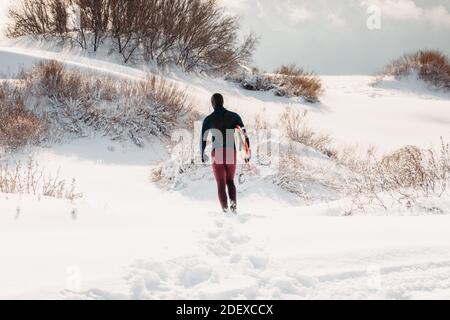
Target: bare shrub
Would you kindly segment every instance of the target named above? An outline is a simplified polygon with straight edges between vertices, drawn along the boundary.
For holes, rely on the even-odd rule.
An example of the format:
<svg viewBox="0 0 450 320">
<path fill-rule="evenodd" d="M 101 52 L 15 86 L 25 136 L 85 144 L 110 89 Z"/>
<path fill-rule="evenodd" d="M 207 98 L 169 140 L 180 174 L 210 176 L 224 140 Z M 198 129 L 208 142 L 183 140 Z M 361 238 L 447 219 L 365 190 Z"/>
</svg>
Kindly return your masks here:
<svg viewBox="0 0 450 320">
<path fill-rule="evenodd" d="M 295 65 L 282 65 L 276 72 L 277 76 L 275 76 L 273 80 L 279 88 L 277 94 L 281 96 L 289 96 L 302 97 L 309 102 L 317 102 L 322 91 L 322 83 L 320 78 L 311 72 L 306 72 L 301 68 L 300 68 Z"/>
<path fill-rule="evenodd" d="M 304 180 L 303 174 L 304 170 L 302 164 L 299 158 L 295 153 L 292 146 L 290 146 L 288 151 L 283 156 L 280 160 L 278 171 L 274 179 L 274 183 L 283 189 L 289 192 L 297 195 L 301 197 L 306 200 L 310 199 L 303 188 Z"/>
<path fill-rule="evenodd" d="M 298 67 L 294 64 L 290 64 L 292 65 L 282 65 L 274 72 L 277 74 L 287 76 L 299 76 L 304 74 L 305 73 L 303 69 Z"/>
<path fill-rule="evenodd" d="M 83 49 L 88 49 L 88 38 L 90 38 L 91 46 L 94 52 L 96 52 L 108 34 L 108 26 L 110 21 L 111 7 L 111 0 L 74 0 L 74 4 L 77 5 L 80 11 L 80 22 L 77 40 Z"/>
<path fill-rule="evenodd" d="M 243 70 L 240 74 L 228 75 L 226 79 L 240 84 L 245 90 L 260 91 L 273 91 L 275 95 L 279 96 L 296 97 L 300 97 L 309 102 L 314 103 L 318 102 L 323 90 L 323 86 L 320 77 L 311 72 L 306 72 L 302 69 L 294 65 L 283 65 L 273 74 L 261 74 L 258 69 L 248 70 Z"/>
<path fill-rule="evenodd" d="M 18 6 L 12 7 L 9 11 L 10 22 L 7 28 L 7 36 L 12 38 L 24 36 L 42 37 L 46 38 L 54 36 L 63 36 L 67 31 L 67 26 L 68 14 L 66 10 L 67 1 L 63 0 L 23 0 Z"/>
<path fill-rule="evenodd" d="M 307 191 L 311 188 L 315 189 L 320 188 L 320 194 L 328 192 L 331 200 L 336 194 L 349 199 L 350 203 L 346 214 L 353 214 L 359 211 L 365 212 L 370 209 L 389 209 L 396 205 L 407 208 L 411 208 L 417 204 L 420 199 L 432 197 L 440 197 L 447 191 L 450 180 L 450 144 L 442 142 L 440 150 L 429 149 L 425 150 L 412 146 L 406 146 L 379 158 L 375 148 L 368 149 L 365 154 L 361 154 L 356 146 L 331 147 L 331 138 L 327 135 L 315 133 L 308 125 L 306 113 L 295 112 L 287 108 L 281 117 L 287 138 L 292 141 L 309 147 L 327 156 L 323 159 L 313 154 L 313 160 L 309 154 L 299 149 L 294 152 L 291 146 L 286 154 L 282 154 L 279 171 L 275 177 L 275 183 L 288 191 L 303 196 L 307 193 L 309 198 L 321 196 Z M 307 162 L 312 159 L 311 163 Z"/>
<path fill-rule="evenodd" d="M 121 54 L 126 64 L 131 59 L 142 43 L 142 39 L 152 37 L 153 41 L 153 31 L 157 31 L 154 18 L 155 10 L 149 10 L 151 7 L 156 5 L 156 1 L 149 2 L 146 6 L 142 6 L 143 1 L 141 0 L 130 1 L 124 0 L 111 0 L 111 36 L 119 54 Z"/>
<path fill-rule="evenodd" d="M 69 134 L 77 136 L 87 136 L 92 130 L 97 131 L 116 139 L 129 138 L 138 145 L 142 145 L 144 138 L 153 135 L 168 136 L 174 127 L 191 115 L 191 100 L 185 91 L 181 90 L 174 84 L 156 76 L 150 74 L 147 79 L 139 81 L 122 81 L 108 77 L 83 74 L 76 70 L 66 68 L 60 63 L 52 61 L 37 64 L 29 73 L 25 74 L 26 89 L 23 94 L 32 93 L 34 97 L 40 97 L 40 106 L 34 110 L 40 116 L 49 120 L 51 131 L 61 133 L 53 135 L 59 137 Z"/>
<path fill-rule="evenodd" d="M 301 112 L 295 111 L 287 107 L 281 116 L 281 120 L 285 129 L 285 133 L 290 140 L 297 142 L 309 147 L 316 149 L 325 154 L 330 155 L 330 146 L 332 139 L 329 134 L 318 133 L 313 130 L 308 124 L 307 119 L 307 111 Z"/>
<path fill-rule="evenodd" d="M 427 178 L 426 175 L 426 170 L 423 161 L 423 152 L 418 148 L 414 146 L 406 146 L 390 154 L 383 157 L 380 163 L 380 168 L 384 175 L 384 176 L 388 178 L 386 182 L 394 186 L 402 188 L 406 188 L 419 187 L 426 183 Z"/>
<path fill-rule="evenodd" d="M 172 128 L 178 123 L 179 119 L 184 117 L 193 110 L 187 92 L 180 90 L 178 86 L 173 83 L 169 82 L 163 78 L 159 78 L 153 75 L 149 75 L 145 80 L 138 82 L 136 87 L 131 86 L 130 89 L 137 88 L 137 97 L 141 97 L 148 101 L 153 101 L 156 109 L 156 113 L 161 115 L 159 121 L 167 125 L 167 131 Z M 168 132 L 164 132 L 164 134 L 168 134 Z"/>
<path fill-rule="evenodd" d="M 65 180 L 60 178 L 58 173 L 54 176 L 46 175 L 43 170 L 31 156 L 25 165 L 20 162 L 15 162 L 13 166 L 9 166 L 7 162 L 3 161 L 0 161 L 0 193 L 21 194 L 28 194 L 51 197 L 59 199 L 66 199 L 72 201 L 82 197 L 82 194 L 76 192 L 75 187 L 76 183 L 74 178 L 69 185 Z"/>
<path fill-rule="evenodd" d="M 283 149 L 280 154 L 279 168 L 274 177 L 274 183 L 283 189 L 300 197 L 310 204 L 316 201 L 334 201 L 340 199 L 343 195 L 342 185 L 345 184 L 346 178 L 351 172 L 347 169 L 341 167 L 327 157 L 314 150 L 306 148 L 300 144 L 291 141 L 287 149 Z"/>
<path fill-rule="evenodd" d="M 156 182 L 161 187 L 166 190 L 174 190 L 185 187 L 189 181 L 201 181 L 207 179 L 211 179 L 210 171 L 208 167 L 204 166 L 198 166 L 195 161 L 197 154 L 192 145 L 189 132 L 185 137 L 182 132 L 179 132 L 181 135 L 179 140 L 169 145 L 170 153 L 171 157 L 163 162 L 152 168 L 150 178 L 152 182 Z"/>
<path fill-rule="evenodd" d="M 23 101 L 18 95 L 12 98 L 9 96 L 5 96 L 5 92 L 4 89 L 0 89 L 0 146 L 8 150 L 16 150 L 28 144 L 35 144 L 44 138 L 47 129 L 46 122 L 31 112 L 26 109 Z"/>
<path fill-rule="evenodd" d="M 275 84 L 271 81 L 270 77 L 267 76 L 255 68 L 250 70 L 244 69 L 240 71 L 242 72 L 232 74 L 228 74 L 225 78 L 226 80 L 234 82 L 239 84 L 243 88 L 247 90 L 254 91 L 270 91 L 276 89 Z"/>
<path fill-rule="evenodd" d="M 395 202 L 410 209 L 420 198 L 434 196 L 440 197 L 447 191 L 450 180 L 450 144 L 442 142 L 441 149 L 437 151 L 431 149 L 423 150 L 413 146 L 404 147 L 384 156 L 379 160 L 370 152 L 362 166 L 362 170 L 359 174 L 348 181 L 346 191 L 351 200 L 351 206 L 346 214 L 351 214 L 358 210 L 363 211 L 371 207 L 380 207 L 387 210 Z"/>
<path fill-rule="evenodd" d="M 358 145 L 347 145 L 345 144 L 343 145 L 334 146 L 328 149 L 327 154 L 332 161 L 341 166 L 345 167 L 349 169 L 353 172 L 358 174 L 362 174 L 366 170 L 367 164 L 367 160 L 373 158 L 377 153 L 377 149 L 374 145 L 370 147 L 365 150 L 361 149 Z"/>
<path fill-rule="evenodd" d="M 73 41 L 77 43 L 84 49 L 88 49 L 90 44 L 94 52 L 96 52 L 108 34 L 108 30 L 110 11 L 110 0 L 22 0 L 19 5 L 14 7 L 9 10 L 9 14 L 10 22 L 7 29 L 7 37 L 14 38 L 23 36 L 42 37 L 45 39 L 56 37 L 63 41 Z M 70 15 L 77 15 L 79 12 L 79 17 L 72 17 L 76 20 L 77 26 L 70 26 Z M 78 8 L 77 12 L 71 12 L 74 5 Z"/>
<path fill-rule="evenodd" d="M 317 200 L 324 201 L 331 201 L 339 199 L 343 194 L 340 186 L 346 182 L 345 178 L 349 173 L 347 168 L 339 165 L 332 157 L 336 151 L 331 147 L 332 141 L 331 137 L 326 134 L 317 132 L 312 129 L 308 123 L 307 111 L 295 111 L 287 107 L 280 117 L 280 121 L 285 131 L 284 134 L 290 144 L 286 150 L 284 145 L 280 151 L 279 166 L 278 170 L 274 177 L 274 183 L 289 192 L 297 195 L 309 203 Z"/>
<path fill-rule="evenodd" d="M 31 73 L 25 75 L 25 79 L 28 85 L 31 86 L 39 84 L 39 88 L 35 88 L 35 93 L 38 93 L 46 95 L 51 98 L 63 100 L 64 99 L 78 99 L 83 94 L 82 75 L 79 71 L 71 70 L 68 72 L 62 63 L 55 61 L 43 61 L 34 66 Z"/>
<path fill-rule="evenodd" d="M 450 145 L 446 144 L 442 141 L 440 150 L 436 151 L 432 149 L 422 150 L 413 146 L 408 146 L 400 149 L 391 154 L 383 157 L 380 163 L 380 170 L 383 174 L 385 188 L 390 189 L 409 189 L 420 190 L 421 194 L 427 195 L 434 194 L 442 195 L 445 190 L 446 190 L 450 172 Z"/>
<path fill-rule="evenodd" d="M 154 61 L 161 65 L 176 64 L 188 70 L 196 70 L 214 72 L 233 72 L 242 64 L 250 61 L 258 40 L 252 33 L 239 42 L 239 18 L 228 15 L 219 4 L 218 0 L 159 0 L 155 1 L 135 0 L 22 0 L 20 7 L 10 10 L 9 16 L 11 21 L 7 33 L 9 37 L 29 36 L 49 38 L 56 35 L 62 40 L 77 43 L 82 49 L 96 51 L 105 42 L 112 43 L 115 51 L 122 55 L 124 62 L 133 61 L 140 57 L 147 61 Z M 70 16 L 73 5 L 77 7 L 78 21 L 76 26 L 70 26 Z"/>
<path fill-rule="evenodd" d="M 420 51 L 410 54 L 406 54 L 390 63 L 384 70 L 380 76 L 381 79 L 386 76 L 393 76 L 398 78 L 406 76 L 413 72 L 417 72 L 419 78 L 424 81 L 429 83 L 439 89 L 450 90 L 450 62 L 448 56 L 439 51 L 428 50 L 430 51 Z"/>
<path fill-rule="evenodd" d="M 20 94 L 18 90 L 11 83 L 7 81 L 0 81 L 0 100 L 2 101 L 6 101 L 10 102 L 15 100 L 18 98 L 20 98 Z"/>
<path fill-rule="evenodd" d="M 198 68 L 210 71 L 228 71 L 233 70 L 241 63 L 247 62 L 251 57 L 256 44 L 256 37 L 249 35 L 240 46 L 237 42 L 239 26 L 237 17 L 227 16 L 216 0 L 203 1 L 199 0 L 174 0 L 170 1 L 162 1 L 151 3 L 147 2 L 142 7 L 152 19 L 147 19 L 150 23 L 145 24 L 149 37 L 144 37 L 145 56 L 155 60 L 160 64 L 175 63 L 189 70 Z"/>
</svg>

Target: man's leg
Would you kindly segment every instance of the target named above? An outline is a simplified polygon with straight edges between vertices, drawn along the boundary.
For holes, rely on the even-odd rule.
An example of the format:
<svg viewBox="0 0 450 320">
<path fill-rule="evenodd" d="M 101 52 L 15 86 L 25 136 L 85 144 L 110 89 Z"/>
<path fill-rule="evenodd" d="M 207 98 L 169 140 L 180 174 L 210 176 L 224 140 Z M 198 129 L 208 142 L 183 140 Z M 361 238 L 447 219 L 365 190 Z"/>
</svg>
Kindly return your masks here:
<svg viewBox="0 0 450 320">
<path fill-rule="evenodd" d="M 218 196 L 222 209 L 227 210 L 228 208 L 228 200 L 226 190 L 227 176 L 226 169 L 226 165 L 225 165 L 223 160 L 219 159 L 216 159 L 215 151 L 212 154 L 212 166 L 215 178 L 217 184 L 217 188 Z"/>
<path fill-rule="evenodd" d="M 230 156 L 232 157 L 232 161 L 226 165 L 226 183 L 228 191 L 228 194 L 230 199 L 236 208 L 237 202 L 237 190 L 234 181 L 237 167 L 236 160 L 236 152 L 231 151 L 229 151 L 234 153 Z"/>
</svg>

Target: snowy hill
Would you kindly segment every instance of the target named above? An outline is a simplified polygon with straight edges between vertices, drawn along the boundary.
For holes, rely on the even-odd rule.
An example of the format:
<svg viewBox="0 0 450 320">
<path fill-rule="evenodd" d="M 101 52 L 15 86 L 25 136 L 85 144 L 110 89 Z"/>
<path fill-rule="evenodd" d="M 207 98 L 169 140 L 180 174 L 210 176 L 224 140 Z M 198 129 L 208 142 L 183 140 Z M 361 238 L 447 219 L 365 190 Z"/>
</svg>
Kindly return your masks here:
<svg viewBox="0 0 450 320">
<path fill-rule="evenodd" d="M 68 179 L 75 177 L 83 197 L 73 202 L 15 194 L 0 194 L 0 241 L 3 260 L 0 269 L 0 298 L 122 299 L 185 298 L 223 299 L 308 298 L 450 298 L 450 198 L 428 199 L 422 210 L 411 212 L 399 209 L 362 216 L 343 217 L 345 198 L 309 203 L 275 185 L 271 179 L 255 178 L 240 187 L 239 196 L 241 213 L 237 216 L 219 214 L 212 176 L 208 168 L 200 168 L 202 179 L 187 179 L 184 185 L 168 192 L 151 181 L 152 168 L 171 157 L 165 141 L 155 138 L 140 148 L 126 142 L 114 142 L 107 138 L 94 136 L 51 147 L 35 147 L 14 155 L 20 159 L 28 151 L 49 170 L 59 170 Z M 223 93 L 229 108 L 240 113 L 249 125 L 258 117 L 276 126 L 285 107 L 309 111 L 310 120 L 315 129 L 330 133 L 338 144 L 376 145 L 382 153 L 406 145 L 416 145 L 423 148 L 440 146 L 440 137 L 450 141 L 450 97 L 430 90 L 410 80 L 399 82 L 392 81 L 373 86 L 370 76 L 323 77 L 326 88 L 320 104 L 309 104 L 286 98 L 278 98 L 269 93 L 245 91 L 221 79 L 170 72 L 164 76 L 182 86 L 195 98 L 197 112 L 208 114 L 210 95 L 215 92 Z M 128 79 L 143 79 L 148 71 L 78 55 L 72 52 L 60 53 L 5 44 L 0 45 L 0 74 L 7 80 L 20 69 L 43 59 L 56 59 L 70 67 Z M 318 155 L 305 152 L 314 167 Z M 437 205 L 443 214 L 437 215 L 427 209 Z"/>
<path fill-rule="evenodd" d="M 297 103 L 291 99 L 274 97 L 271 93 L 255 92 L 242 90 L 232 83 L 207 77 L 192 77 L 179 72 L 172 72 L 164 76 L 184 86 L 197 99 L 199 112 L 206 113 L 210 111 L 210 92 L 221 92 L 227 96 L 227 104 L 230 109 L 238 110 L 250 123 L 258 114 L 268 121 L 276 122 L 284 107 L 289 106 L 309 110 L 311 119 L 316 127 L 332 134 L 334 138 L 346 143 L 364 146 L 375 145 L 383 151 L 387 151 L 410 144 L 427 147 L 439 145 L 441 136 L 448 141 L 450 137 L 450 130 L 447 125 L 450 121 L 449 94 L 431 90 L 413 76 L 399 81 L 388 79 L 377 85 L 372 85 L 375 79 L 371 76 L 322 76 L 325 83 L 325 92 L 320 104 L 311 104 Z M 146 71 L 104 61 L 80 56 L 78 51 L 53 52 L 39 49 L 36 45 L 19 42 L 20 46 L 13 42 L 5 41 L 0 46 L 0 74 L 14 74 L 23 67 L 31 67 L 33 63 L 42 59 L 49 59 L 61 61 L 68 65 L 127 78 L 135 79 L 145 77 Z"/>
</svg>

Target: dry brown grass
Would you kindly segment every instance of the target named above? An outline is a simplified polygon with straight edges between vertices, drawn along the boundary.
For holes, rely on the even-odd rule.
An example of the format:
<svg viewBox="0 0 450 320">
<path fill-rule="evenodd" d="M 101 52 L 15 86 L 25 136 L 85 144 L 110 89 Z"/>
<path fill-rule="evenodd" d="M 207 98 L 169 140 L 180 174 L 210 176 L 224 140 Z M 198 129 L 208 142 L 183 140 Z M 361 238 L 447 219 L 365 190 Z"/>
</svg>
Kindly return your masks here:
<svg viewBox="0 0 450 320">
<path fill-rule="evenodd" d="M 306 72 L 301 68 L 300 68 L 295 65 L 283 65 L 274 72 L 278 75 L 273 77 L 273 81 L 279 88 L 276 93 L 281 96 L 286 96 L 303 97 L 306 101 L 314 103 L 319 101 L 319 98 L 323 90 L 322 80 L 318 76 L 311 72 Z"/>
<path fill-rule="evenodd" d="M 153 116 L 156 114 L 161 118 L 158 121 L 165 124 L 169 129 L 173 129 L 178 124 L 180 119 L 185 117 L 192 112 L 193 108 L 191 99 L 186 91 L 180 90 L 177 85 L 166 80 L 150 74 L 146 79 L 137 83 L 138 84 L 132 83 L 126 88 L 126 96 L 131 97 L 133 96 L 139 100 L 144 104 L 150 101 L 154 102 L 155 108 Z M 164 132 L 167 136 L 170 132 Z"/>
<path fill-rule="evenodd" d="M 252 70 L 251 72 L 245 71 L 241 74 L 228 75 L 226 79 L 240 84 L 244 89 L 254 91 L 273 91 L 275 95 L 279 96 L 294 97 L 300 97 L 309 102 L 314 103 L 319 102 L 321 94 L 323 93 L 323 86 L 322 81 L 319 76 L 311 72 L 306 72 L 301 68 L 294 65 L 283 65 L 272 75 L 265 74 L 256 69 Z"/>
<path fill-rule="evenodd" d="M 45 121 L 26 109 L 23 100 L 16 94 L 12 97 L 7 94 L 5 90 L 0 88 L 0 146 L 11 151 L 16 150 L 28 144 L 35 144 L 45 137 L 47 129 L 47 125 Z"/>
<path fill-rule="evenodd" d="M 75 187 L 76 183 L 73 178 L 70 184 L 65 180 L 60 178 L 58 173 L 53 176 L 45 174 L 43 170 L 38 165 L 33 158 L 30 157 L 24 166 L 21 162 L 17 162 L 10 166 L 6 162 L 0 161 L 0 193 L 21 194 L 29 194 L 39 196 L 53 197 L 59 199 L 66 199 L 72 201 L 82 197 L 82 194 L 77 192 Z"/>
<path fill-rule="evenodd" d="M 289 65 L 282 65 L 274 72 L 277 74 L 288 76 L 300 76 L 304 74 L 305 74 L 304 70 L 293 64 Z"/>
<path fill-rule="evenodd" d="M 23 72 L 22 77 L 26 84 L 26 89 L 37 95 L 60 101 L 69 100 L 75 100 L 83 102 L 86 105 L 95 100 L 100 101 L 102 100 L 110 102 L 119 98 L 120 91 L 120 87 L 128 87 L 120 81 L 106 76 L 100 76 L 92 74 L 85 74 L 76 69 L 68 69 L 61 63 L 53 60 L 38 62 L 29 72 Z"/>
<path fill-rule="evenodd" d="M 304 167 L 299 158 L 295 153 L 291 145 L 285 155 L 280 159 L 278 170 L 274 180 L 274 183 L 283 189 L 289 192 L 297 195 L 307 201 L 311 200 L 309 196 L 304 190 L 303 185 L 306 181 L 305 175 L 305 171 Z"/>
<path fill-rule="evenodd" d="M 313 164 L 309 163 L 309 155 L 299 159 L 303 152 L 299 150 L 293 153 L 292 148 L 280 158 L 280 166 L 275 182 L 283 188 L 304 198 L 304 188 L 312 185 L 322 186 L 324 190 L 336 192 L 350 201 L 346 214 L 353 214 L 359 211 L 364 212 L 370 209 L 377 211 L 381 208 L 385 210 L 389 209 L 396 205 L 407 208 L 412 208 L 421 199 L 431 197 L 440 197 L 446 193 L 450 180 L 450 144 L 442 141 L 440 149 L 423 149 L 413 146 L 406 146 L 380 157 L 373 146 L 364 153 L 360 152 L 357 146 L 331 146 L 332 141 L 329 135 L 317 133 L 308 125 L 306 113 L 286 109 L 281 119 L 286 130 L 286 137 L 291 141 L 297 142 L 312 148 L 327 156 L 329 160 L 312 160 Z"/>
<path fill-rule="evenodd" d="M 159 135 L 168 136 L 173 129 L 192 114 L 192 101 L 186 92 L 180 89 L 174 84 L 159 77 L 152 75 L 141 81 L 130 81 L 120 80 L 109 77 L 82 73 L 78 70 L 68 69 L 58 62 L 53 61 L 39 63 L 29 72 L 24 74 L 26 86 L 22 93 L 32 92 L 35 98 L 40 97 L 40 114 L 52 120 L 50 124 L 55 130 L 82 136 L 87 135 L 89 130 L 97 131 L 117 139 L 128 137 L 138 145 L 142 145 L 144 138 L 153 135 Z"/>
<path fill-rule="evenodd" d="M 287 136 L 291 141 L 297 142 L 317 150 L 327 155 L 330 155 L 330 144 L 332 143 L 332 139 L 330 135 L 314 131 L 309 125 L 307 119 L 307 111 L 299 112 L 300 111 L 295 111 L 289 108 L 286 108 L 282 115 L 280 120 Z"/>
<path fill-rule="evenodd" d="M 146 79 L 138 81 L 124 80 L 92 73 L 83 73 L 78 70 L 68 68 L 56 61 L 39 62 L 29 72 L 22 72 L 20 82 L 0 85 L 0 120 L 0 143 L 12 149 L 17 149 L 28 143 L 36 143 L 45 138 L 49 141 L 60 141 L 67 138 L 87 136 L 95 132 L 117 139 L 130 139 L 139 146 L 143 145 L 145 139 L 154 136 L 168 137 L 175 128 L 192 126 L 199 116 L 192 109 L 193 102 L 186 91 L 182 90 L 175 84 L 155 75 L 149 75 Z"/>
<path fill-rule="evenodd" d="M 390 63 L 382 73 L 380 77 L 389 76 L 402 77 L 407 75 L 414 71 L 417 72 L 420 79 L 427 82 L 440 89 L 450 90 L 450 62 L 448 56 L 439 51 L 428 50 L 430 51 L 420 51 L 410 54 L 406 54 Z"/>
<path fill-rule="evenodd" d="M 437 151 L 432 149 L 425 150 L 412 146 L 407 146 L 397 150 L 394 152 L 383 157 L 379 164 L 379 170 L 383 173 L 385 189 L 419 189 L 425 194 L 435 193 L 442 194 L 445 190 L 449 181 L 450 173 L 450 144 L 441 143 L 441 149 Z"/>
<path fill-rule="evenodd" d="M 420 198 L 434 196 L 440 197 L 447 191 L 450 180 L 450 144 L 442 142 L 440 150 L 431 149 L 425 150 L 412 146 L 407 146 L 399 149 L 378 159 L 369 152 L 364 161 L 359 161 L 359 168 L 357 177 L 350 179 L 346 189 L 347 196 L 351 199 L 351 206 L 347 213 L 352 214 L 358 210 L 363 211 L 371 207 L 380 207 L 387 209 L 395 203 L 411 208 Z"/>
<path fill-rule="evenodd" d="M 426 169 L 424 166 L 424 154 L 420 149 L 414 146 L 406 146 L 390 154 L 386 155 L 381 159 L 380 168 L 386 178 L 388 183 L 401 188 L 421 187 L 426 181 Z"/>
<path fill-rule="evenodd" d="M 80 99 L 82 94 L 88 94 L 93 92 L 83 92 L 83 89 L 87 91 L 93 91 L 89 88 L 83 88 L 82 78 L 83 77 L 80 72 L 73 70 L 67 71 L 62 63 L 55 61 L 43 61 L 34 66 L 31 72 L 24 76 L 29 87 L 39 85 L 39 93 L 56 99 Z M 86 81 L 83 86 L 86 86 Z M 93 85 L 90 82 L 89 85 Z"/>
</svg>

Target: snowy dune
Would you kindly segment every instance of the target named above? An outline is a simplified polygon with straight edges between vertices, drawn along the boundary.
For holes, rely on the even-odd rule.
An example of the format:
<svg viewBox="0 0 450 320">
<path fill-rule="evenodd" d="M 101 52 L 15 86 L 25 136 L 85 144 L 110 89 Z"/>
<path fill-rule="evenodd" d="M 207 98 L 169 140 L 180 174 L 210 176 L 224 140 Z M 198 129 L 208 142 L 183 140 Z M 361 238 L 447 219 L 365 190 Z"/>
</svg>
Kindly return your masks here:
<svg viewBox="0 0 450 320">
<path fill-rule="evenodd" d="M 23 195 L 0 195 L 0 250 L 2 257 L 0 268 L 0 298 L 48 298 L 67 299 L 238 298 L 258 299 L 271 298 L 387 298 L 391 299 L 426 298 L 450 298 L 450 203 L 447 198 L 441 203 L 447 215 L 424 215 L 412 217 L 406 212 L 381 213 L 377 216 L 341 217 L 344 203 L 336 201 L 305 206 L 301 201 L 265 180 L 252 181 L 239 191 L 241 213 L 237 217 L 218 214 L 212 177 L 190 183 L 184 189 L 166 192 L 150 182 L 151 166 L 169 158 L 162 141 L 151 141 L 142 149 L 126 143 L 112 142 L 104 138 L 92 137 L 49 148 L 32 148 L 36 158 L 50 170 L 59 170 L 65 178 L 75 177 L 83 198 L 74 203 L 50 199 L 39 199 Z M 409 143 L 423 147 L 438 146 L 441 136 L 450 141 L 450 97 L 430 90 L 411 78 L 404 82 L 388 81 L 373 87 L 371 77 L 324 77 L 326 92 L 320 104 L 312 105 L 276 97 L 271 94 L 243 91 L 233 84 L 220 80 L 172 72 L 165 76 L 186 88 L 195 97 L 199 112 L 208 113 L 211 92 L 224 92 L 229 108 L 240 112 L 249 124 L 258 114 L 271 123 L 278 123 L 278 117 L 285 106 L 310 110 L 311 123 L 314 127 L 330 133 L 340 143 L 378 146 L 383 152 Z M 57 59 L 73 67 L 134 79 L 145 77 L 145 71 L 67 53 L 63 55 L 49 51 L 0 45 L 0 74 L 7 78 L 21 67 L 26 67 L 41 59 Z"/>
<path fill-rule="evenodd" d="M 370 76 L 323 76 L 325 87 L 325 93 L 319 104 L 307 104 L 284 98 L 278 98 L 269 93 L 261 93 L 242 90 L 232 83 L 207 77 L 192 77 L 179 72 L 172 72 L 164 76 L 178 83 L 196 98 L 199 111 L 206 114 L 210 111 L 209 98 L 212 92 L 222 92 L 226 97 L 229 109 L 240 111 L 249 124 L 258 115 L 274 123 L 278 122 L 278 117 L 284 107 L 289 106 L 310 111 L 311 120 L 315 127 L 331 134 L 339 143 L 358 144 L 364 147 L 375 145 L 382 151 L 388 151 L 406 145 L 416 145 L 427 148 L 439 146 L 441 137 L 450 141 L 450 94 L 436 92 L 427 88 L 422 82 L 411 78 L 404 81 L 386 81 L 377 86 L 372 86 L 374 78 Z M 145 71 L 99 60 L 76 56 L 70 51 L 59 53 L 34 49 L 27 47 L 5 47 L 0 44 L 0 73 L 10 74 L 23 68 L 31 66 L 35 61 L 45 59 L 54 59 L 79 68 L 131 79 L 145 78 Z"/>
</svg>

